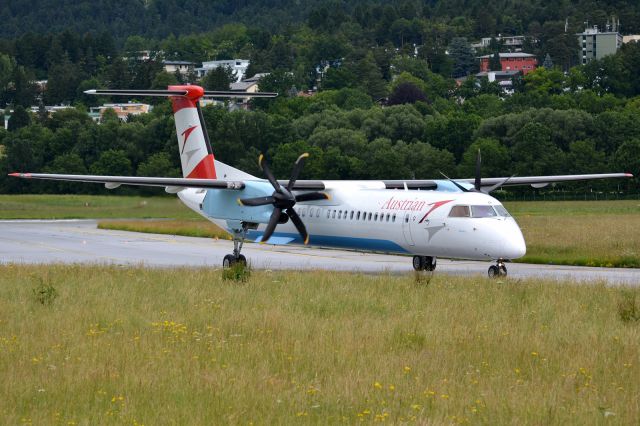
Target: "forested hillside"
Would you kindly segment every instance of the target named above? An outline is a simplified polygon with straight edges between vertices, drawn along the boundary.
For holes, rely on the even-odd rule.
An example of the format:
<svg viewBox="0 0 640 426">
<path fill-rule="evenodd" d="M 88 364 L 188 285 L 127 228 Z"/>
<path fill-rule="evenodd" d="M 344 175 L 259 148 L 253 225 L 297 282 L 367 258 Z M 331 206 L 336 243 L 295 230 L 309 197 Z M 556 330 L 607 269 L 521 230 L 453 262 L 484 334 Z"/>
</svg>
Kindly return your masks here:
<svg viewBox="0 0 640 426">
<path fill-rule="evenodd" d="M 421 21 L 436 21 L 441 25 L 451 25 L 458 36 L 481 37 L 499 33 L 518 34 L 533 30 L 549 21 L 565 21 L 568 17 L 573 27 L 580 26 L 585 20 L 603 26 L 607 18 L 615 13 L 629 33 L 639 32 L 640 5 L 634 0 L 563 0 L 551 2 L 544 0 L 431 0 L 427 1 L 409 0 L 386 1 L 378 0 L 243 0 L 106 0 L 101 1 L 41 0 L 8 0 L 0 4 L 0 37 L 13 38 L 29 32 L 46 33 L 68 30 L 81 33 L 107 31 L 120 41 L 131 35 L 160 39 L 172 34 L 179 35 L 204 32 L 230 22 L 243 23 L 276 32 L 283 32 L 291 25 L 307 21 L 311 27 L 321 25 L 332 31 L 344 24 L 357 24 L 384 37 L 384 33 L 401 24 L 398 19 L 410 20 L 419 25 Z"/>
<path fill-rule="evenodd" d="M 85 111 L 110 99 L 83 95 L 86 88 L 163 88 L 170 84 L 195 81 L 193 75 L 169 74 L 162 69 L 162 59 L 199 60 L 250 58 L 248 74 L 271 73 L 260 82 L 261 90 L 279 91 L 276 101 L 255 101 L 250 111 L 228 111 L 225 106 L 206 106 L 204 113 L 218 158 L 258 175 L 256 159 L 260 151 L 268 154 L 278 175 L 286 177 L 295 158 L 305 150 L 312 154 L 304 178 L 435 178 L 441 171 L 453 176 L 470 177 L 477 148 L 482 148 L 485 174 L 494 176 L 621 171 L 640 172 L 640 43 L 627 43 L 616 54 L 578 66 L 578 42 L 574 32 L 583 30 L 585 21 L 603 26 L 614 14 L 625 32 L 640 31 L 640 3 L 633 1 L 469 1 L 393 2 L 363 1 L 343 2 L 305 1 L 237 2 L 171 1 L 70 3 L 3 1 L 0 12 L 4 24 L 0 30 L 0 107 L 12 112 L 8 131 L 0 129 L 0 191 L 99 191 L 100 187 L 50 183 L 32 183 L 6 178 L 4 172 L 27 171 L 164 176 L 179 174 L 177 143 L 169 105 L 152 99 L 140 100 L 157 103 L 154 112 L 122 123 L 109 113 L 102 124 L 93 123 Z M 552 62 L 515 82 L 513 95 L 504 93 L 497 84 L 473 77 L 479 65 L 475 55 L 503 51 L 506 47 L 494 42 L 484 51 L 472 52 L 468 41 L 501 33 L 527 35 L 525 49 L 538 57 L 540 65 L 548 54 Z M 637 180 L 629 183 L 613 182 L 574 186 L 570 188 L 637 191 Z M 231 77 L 224 72 L 211 74 L 199 83 L 211 89 L 227 89 Z M 77 108 L 47 116 L 42 109 L 35 115 L 25 110 L 36 105 L 72 104 Z M 318 88 L 313 97 L 298 97 L 296 92 Z M 142 50 L 157 52 L 149 59 L 137 58 Z M 467 77 L 460 85 L 453 78 Z"/>
</svg>

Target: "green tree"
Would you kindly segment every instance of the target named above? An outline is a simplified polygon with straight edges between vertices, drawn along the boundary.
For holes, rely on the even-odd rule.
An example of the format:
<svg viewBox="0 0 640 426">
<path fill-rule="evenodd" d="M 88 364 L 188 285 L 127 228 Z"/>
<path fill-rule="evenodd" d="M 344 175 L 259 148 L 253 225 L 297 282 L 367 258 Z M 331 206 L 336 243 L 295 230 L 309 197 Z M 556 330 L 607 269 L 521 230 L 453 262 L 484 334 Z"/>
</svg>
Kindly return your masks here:
<svg viewBox="0 0 640 426">
<path fill-rule="evenodd" d="M 476 58 L 472 48 L 466 38 L 462 37 L 453 38 L 449 46 L 449 54 L 453 62 L 452 76 L 455 78 L 466 76 L 476 72 L 478 67 Z"/>
<path fill-rule="evenodd" d="M 171 160 L 170 155 L 165 152 L 157 152 L 149 157 L 148 160 L 142 163 L 138 166 L 137 173 L 138 176 L 155 177 L 180 177 L 181 175 L 180 170 L 174 166 Z"/>
<path fill-rule="evenodd" d="M 395 86 L 392 92 L 389 97 L 388 104 L 393 105 L 405 104 L 407 103 L 412 104 L 418 102 L 418 101 L 427 102 L 428 100 L 426 96 L 422 90 L 416 85 L 412 83 L 408 82 L 404 82 L 399 84 Z"/>
<path fill-rule="evenodd" d="M 19 129 L 31 125 L 31 114 L 25 110 L 25 108 L 21 105 L 17 105 L 11 115 L 8 122 L 8 131 L 15 131 Z"/>
<path fill-rule="evenodd" d="M 502 66 L 499 53 L 495 52 L 489 59 L 489 69 L 492 71 L 500 71 L 502 70 Z"/>
<path fill-rule="evenodd" d="M 633 138 L 635 139 L 630 139 L 621 144 L 618 149 L 617 149 L 613 158 L 613 165 L 620 171 L 631 172 L 636 176 L 640 175 L 640 157 L 638 154 L 640 151 L 640 138 Z"/>
<path fill-rule="evenodd" d="M 228 67 L 218 67 L 210 71 L 203 77 L 202 83 L 205 89 L 210 90 L 229 90 L 231 83 L 235 81 L 235 75 L 232 69 Z"/>
<path fill-rule="evenodd" d="M 465 152 L 459 167 L 459 175 L 468 178 L 475 177 L 476 161 L 478 150 L 481 152 L 481 171 L 482 177 L 500 177 L 512 175 L 514 171 L 510 169 L 511 167 L 511 157 L 508 148 L 495 139 L 481 138 L 472 143 Z"/>
<path fill-rule="evenodd" d="M 111 149 L 102 153 L 97 161 L 90 166 L 90 173 L 98 175 L 125 176 L 131 175 L 132 165 L 125 152 L 121 150 L 115 150 Z"/>
</svg>

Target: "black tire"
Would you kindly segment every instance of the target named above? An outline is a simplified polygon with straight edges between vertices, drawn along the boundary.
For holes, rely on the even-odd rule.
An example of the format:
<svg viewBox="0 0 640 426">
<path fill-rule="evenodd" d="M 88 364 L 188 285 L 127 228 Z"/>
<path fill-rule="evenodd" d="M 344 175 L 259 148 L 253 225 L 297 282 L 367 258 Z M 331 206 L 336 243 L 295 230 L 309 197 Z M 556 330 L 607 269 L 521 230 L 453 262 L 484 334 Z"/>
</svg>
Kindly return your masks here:
<svg viewBox="0 0 640 426">
<path fill-rule="evenodd" d="M 419 271 L 421 271 L 425 269 L 425 258 L 422 256 L 417 256 L 417 255 L 413 257 L 413 266 L 414 270 Z"/>
<path fill-rule="evenodd" d="M 229 268 L 233 266 L 236 263 L 236 259 L 233 255 L 229 254 L 227 255 L 225 255 L 223 259 L 223 268 Z"/>
<path fill-rule="evenodd" d="M 424 261 L 425 267 L 424 269 L 427 271 L 434 271 L 436 268 L 437 262 L 436 258 L 430 256 L 426 256 Z"/>
<path fill-rule="evenodd" d="M 503 276 L 507 276 L 507 270 L 506 266 L 502 265 L 499 268 L 500 275 Z"/>
<path fill-rule="evenodd" d="M 488 269 L 488 274 L 489 278 L 494 278 L 500 275 L 500 271 L 498 267 L 495 265 L 491 265 Z"/>
<path fill-rule="evenodd" d="M 247 265 L 247 261 L 244 255 L 240 254 L 237 260 L 237 262 L 241 263 L 244 267 L 245 266 Z"/>
</svg>

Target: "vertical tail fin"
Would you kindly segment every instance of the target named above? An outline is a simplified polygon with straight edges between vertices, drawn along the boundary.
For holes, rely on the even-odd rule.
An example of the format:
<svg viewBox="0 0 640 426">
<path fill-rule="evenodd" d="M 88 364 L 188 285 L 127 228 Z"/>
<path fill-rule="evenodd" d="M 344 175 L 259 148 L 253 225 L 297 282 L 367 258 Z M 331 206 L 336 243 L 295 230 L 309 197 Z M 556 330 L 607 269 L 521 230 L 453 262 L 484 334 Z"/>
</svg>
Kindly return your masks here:
<svg viewBox="0 0 640 426">
<path fill-rule="evenodd" d="M 211 147 L 199 104 L 199 100 L 204 94 L 204 89 L 198 86 L 187 85 L 183 86 L 169 86 L 168 91 L 186 91 L 186 95 L 170 96 L 173 108 L 177 136 L 182 169 L 184 178 L 217 179 L 213 152 Z"/>
<path fill-rule="evenodd" d="M 194 85 L 177 85 L 168 87 L 168 90 L 99 89 L 86 90 L 84 94 L 97 95 L 134 96 L 146 96 L 169 97 L 172 103 L 183 174 L 184 178 L 217 179 L 216 162 L 222 178 L 238 179 L 247 178 L 252 178 L 252 176 L 225 164 L 215 161 L 199 102 L 203 96 L 211 98 L 271 98 L 277 96 L 277 93 L 265 92 L 205 91 L 202 87 Z"/>
</svg>

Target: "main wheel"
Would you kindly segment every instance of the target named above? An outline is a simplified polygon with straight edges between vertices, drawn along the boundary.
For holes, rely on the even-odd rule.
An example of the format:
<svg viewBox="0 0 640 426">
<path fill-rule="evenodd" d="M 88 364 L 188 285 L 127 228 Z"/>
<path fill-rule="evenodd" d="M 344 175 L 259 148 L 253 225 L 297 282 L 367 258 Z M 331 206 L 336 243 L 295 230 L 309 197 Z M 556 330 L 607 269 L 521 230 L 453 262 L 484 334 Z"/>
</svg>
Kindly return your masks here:
<svg viewBox="0 0 640 426">
<path fill-rule="evenodd" d="M 236 262 L 236 258 L 233 255 L 229 254 L 227 255 L 225 255 L 223 259 L 223 268 L 229 268 L 233 266 Z"/>
<path fill-rule="evenodd" d="M 433 271 L 436 269 L 437 261 L 435 257 L 428 256 L 423 259 L 425 259 L 424 264 L 425 262 L 425 267 L 424 269 L 428 271 Z"/>
<path fill-rule="evenodd" d="M 237 260 L 237 262 L 241 263 L 244 267 L 245 266 L 247 265 L 247 261 L 244 255 L 240 254 Z"/>
<path fill-rule="evenodd" d="M 417 255 L 413 257 L 413 266 L 414 270 L 419 271 L 421 271 L 425 269 L 425 258 L 422 256 L 417 256 Z"/>
<path fill-rule="evenodd" d="M 500 265 L 499 270 L 500 275 L 505 276 L 507 275 L 507 269 L 505 265 Z"/>
<path fill-rule="evenodd" d="M 495 265 L 491 265 L 488 269 L 488 275 L 491 279 L 500 275 L 500 271 L 498 267 Z"/>
</svg>

